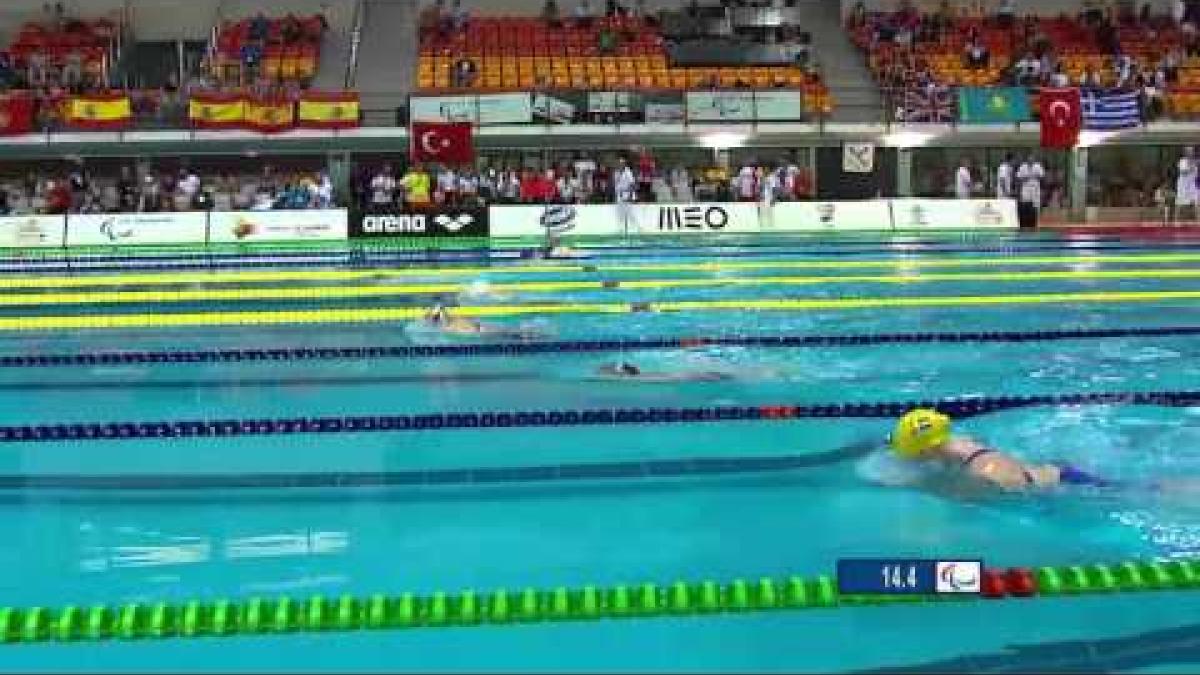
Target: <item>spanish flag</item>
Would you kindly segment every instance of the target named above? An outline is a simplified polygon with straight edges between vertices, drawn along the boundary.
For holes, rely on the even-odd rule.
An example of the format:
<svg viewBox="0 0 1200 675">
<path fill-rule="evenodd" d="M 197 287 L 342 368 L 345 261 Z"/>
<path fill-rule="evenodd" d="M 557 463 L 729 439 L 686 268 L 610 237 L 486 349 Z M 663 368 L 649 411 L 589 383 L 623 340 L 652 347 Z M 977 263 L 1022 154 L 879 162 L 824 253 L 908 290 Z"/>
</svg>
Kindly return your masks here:
<svg viewBox="0 0 1200 675">
<path fill-rule="evenodd" d="M 271 98 L 267 99 L 250 99 L 245 102 L 245 128 L 265 133 L 276 133 L 295 127 L 295 106 L 291 100 L 284 98 Z"/>
<path fill-rule="evenodd" d="M 198 93 L 192 96 L 189 102 L 189 118 L 194 128 L 209 129 L 236 129 L 244 126 L 246 117 L 246 101 L 243 95 L 237 94 Z"/>
<path fill-rule="evenodd" d="M 358 127 L 360 106 L 358 92 L 323 93 L 310 91 L 302 93 L 298 106 L 298 118 L 300 127 L 316 129 L 341 129 Z"/>
<path fill-rule="evenodd" d="M 68 99 L 65 106 L 65 113 L 69 125 L 77 129 L 98 130 L 118 130 L 126 128 L 132 119 L 132 110 L 130 98 L 125 94 L 116 93 L 112 94 L 91 94 L 83 96 L 74 96 Z"/>
</svg>

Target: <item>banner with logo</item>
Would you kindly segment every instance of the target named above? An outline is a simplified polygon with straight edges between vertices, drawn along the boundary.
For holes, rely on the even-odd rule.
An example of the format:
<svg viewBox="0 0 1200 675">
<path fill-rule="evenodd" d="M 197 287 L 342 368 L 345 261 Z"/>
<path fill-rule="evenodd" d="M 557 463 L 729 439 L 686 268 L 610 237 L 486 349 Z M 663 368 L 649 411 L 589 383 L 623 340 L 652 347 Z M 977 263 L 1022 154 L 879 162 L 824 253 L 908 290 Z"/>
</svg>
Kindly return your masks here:
<svg viewBox="0 0 1200 675">
<path fill-rule="evenodd" d="M 19 216 L 0 217 L 0 248 L 25 248 L 62 247 L 65 242 L 64 238 L 65 234 L 64 226 L 66 221 L 64 216 L 37 215 Z"/>
<path fill-rule="evenodd" d="M 755 233 L 760 231 L 757 205 L 750 203 L 700 203 L 696 204 L 635 204 L 516 206 L 492 206 L 490 211 L 492 237 L 521 237 L 551 234 L 567 236 L 682 235 L 697 233 Z"/>
<path fill-rule="evenodd" d="M 537 92 L 533 98 L 531 110 L 534 115 L 541 119 L 561 124 L 569 123 L 573 120 L 576 109 L 574 105 L 560 99 Z"/>
<path fill-rule="evenodd" d="M 66 246 L 117 246 L 183 244 L 205 244 L 207 231 L 207 214 L 203 212 L 181 212 L 175 213 L 80 214 L 67 216 Z"/>
<path fill-rule="evenodd" d="M 636 95 L 630 92 L 597 91 L 588 93 L 587 102 L 587 109 L 589 113 L 611 114 L 632 112 L 636 105 Z"/>
<path fill-rule="evenodd" d="M 533 111 L 530 93 L 510 93 L 472 96 L 414 97 L 410 98 L 410 122 L 469 122 L 481 125 L 498 124 L 527 124 L 533 121 Z"/>
<path fill-rule="evenodd" d="M 774 205 L 769 215 L 764 214 L 762 221 L 762 231 L 815 231 L 886 230 L 892 229 L 890 206 L 887 200 L 833 202 L 829 201 L 782 202 Z"/>
<path fill-rule="evenodd" d="M 796 121 L 804 118 L 804 104 L 802 92 L 794 90 L 762 90 L 753 92 L 753 118 L 762 121 Z"/>
<path fill-rule="evenodd" d="M 646 103 L 644 109 L 645 121 L 649 123 L 678 123 L 683 121 L 685 117 L 685 108 L 683 104 L 675 103 Z"/>
<path fill-rule="evenodd" d="M 274 241 L 312 241 L 343 240 L 347 238 L 348 228 L 348 213 L 342 209 L 317 210 L 242 211 L 226 212 L 212 212 L 209 216 L 209 231 L 208 242 L 213 243 L 252 243 Z"/>
<path fill-rule="evenodd" d="M 460 238 L 487 238 L 490 234 L 488 209 L 459 209 L 444 207 L 435 209 L 423 210 L 398 209 L 389 211 L 378 211 L 354 214 L 350 221 L 349 236 L 354 239 Z"/>
<path fill-rule="evenodd" d="M 892 203 L 892 217 L 895 229 L 900 230 L 956 229 L 1017 229 L 1016 200 L 893 199 Z"/>
<path fill-rule="evenodd" d="M 748 91 L 695 91 L 686 93 L 686 109 L 687 119 L 691 121 L 750 121 L 754 119 L 754 94 Z"/>
</svg>

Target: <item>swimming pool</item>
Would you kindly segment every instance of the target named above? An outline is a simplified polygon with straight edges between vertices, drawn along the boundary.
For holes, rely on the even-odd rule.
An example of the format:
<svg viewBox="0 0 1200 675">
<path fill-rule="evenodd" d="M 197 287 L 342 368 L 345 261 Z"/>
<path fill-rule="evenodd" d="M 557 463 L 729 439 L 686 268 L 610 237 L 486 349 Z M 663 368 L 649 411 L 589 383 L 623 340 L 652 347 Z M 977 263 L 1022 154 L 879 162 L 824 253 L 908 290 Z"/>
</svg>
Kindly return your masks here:
<svg viewBox="0 0 1200 675">
<path fill-rule="evenodd" d="M 837 558 L 858 556 L 979 557 L 998 567 L 1200 557 L 1200 506 L 1192 499 L 1076 492 L 1036 498 L 955 499 L 881 485 L 869 459 L 748 473 L 715 470 L 666 476 L 628 470 L 638 464 L 799 456 L 877 441 L 890 430 L 889 408 L 923 400 L 1197 391 L 1200 243 L 1057 237 L 866 236 L 829 240 L 795 237 L 656 242 L 587 248 L 579 261 L 538 261 L 514 252 L 363 257 L 339 254 L 241 269 L 237 258 L 143 257 L 136 273 L 106 259 L 4 276 L 10 290 L 0 298 L 0 417 L 4 605 L 28 607 L 265 597 L 570 587 L 832 573 Z M 216 639 L 4 646 L 0 663 L 16 668 L 573 669 L 821 670 L 1078 668 L 1159 672 L 1195 670 L 1195 594 L 1179 592 L 995 603 L 850 608 L 728 616 Z M 1110 477 L 1144 480 L 1193 475 L 1200 467 L 1198 405 L 1005 405 L 962 422 L 963 429 L 1037 461 L 1065 459 Z M 472 348 L 414 325 L 411 315 L 439 300 L 503 325 L 535 329 L 554 347 Z M 641 384 L 598 379 L 596 368 L 621 358 L 652 371 L 717 371 L 735 376 L 723 381 Z M 648 415 L 648 410 L 759 410 L 783 406 L 820 413 L 702 421 Z M 637 423 L 566 424 L 566 414 L 640 410 Z M 568 480 L 562 466 L 625 466 Z M 262 474 L 292 474 L 292 487 L 266 487 Z M 30 484 L 27 477 L 60 476 L 68 487 Z M 508 413 L 510 425 L 484 429 L 477 422 Z M 353 488 L 365 475 L 395 485 Z M 228 421 L 194 434 L 187 422 Z M 95 489 L 98 475 L 129 489 Z"/>
</svg>

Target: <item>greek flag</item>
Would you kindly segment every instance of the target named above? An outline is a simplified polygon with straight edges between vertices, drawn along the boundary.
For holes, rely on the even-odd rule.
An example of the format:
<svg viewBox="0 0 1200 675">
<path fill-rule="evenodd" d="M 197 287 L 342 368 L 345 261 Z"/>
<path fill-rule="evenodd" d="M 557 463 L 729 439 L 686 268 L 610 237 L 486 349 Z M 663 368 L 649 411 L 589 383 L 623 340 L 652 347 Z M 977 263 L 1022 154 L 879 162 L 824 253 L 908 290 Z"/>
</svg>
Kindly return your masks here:
<svg viewBox="0 0 1200 675">
<path fill-rule="evenodd" d="M 1142 122 L 1139 96 L 1138 92 L 1107 92 L 1092 90 L 1082 92 L 1082 107 L 1083 125 L 1085 129 L 1101 131 L 1133 128 L 1139 126 Z"/>
</svg>

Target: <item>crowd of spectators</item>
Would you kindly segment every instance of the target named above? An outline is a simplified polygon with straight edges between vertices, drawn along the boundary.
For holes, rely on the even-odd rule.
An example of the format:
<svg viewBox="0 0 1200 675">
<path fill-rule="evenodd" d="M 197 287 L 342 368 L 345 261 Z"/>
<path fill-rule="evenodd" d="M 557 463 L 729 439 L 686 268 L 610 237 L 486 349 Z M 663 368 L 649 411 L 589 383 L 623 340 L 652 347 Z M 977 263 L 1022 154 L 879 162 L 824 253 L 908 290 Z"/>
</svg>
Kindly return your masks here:
<svg viewBox="0 0 1200 675">
<path fill-rule="evenodd" d="M 1062 14 L 1049 20 L 1031 14 L 1018 18 L 1013 0 L 999 0 L 980 16 L 966 15 L 948 0 L 942 0 L 937 11 L 922 14 L 910 0 L 899 0 L 894 12 L 870 14 L 860 1 L 846 20 L 850 30 L 868 30 L 868 48 L 871 53 L 884 46 L 888 57 L 876 74 L 887 91 L 946 90 L 952 84 L 942 80 L 933 60 L 940 46 L 961 44 L 961 67 L 966 70 L 996 72 L 995 79 L 985 84 L 1037 87 L 1077 87 L 1134 91 L 1140 93 L 1147 120 L 1163 114 L 1166 94 L 1179 82 L 1179 71 L 1188 57 L 1200 55 L 1200 3 L 1174 0 L 1171 13 L 1156 13 L 1149 2 L 1136 11 L 1133 2 L 1100 3 L 1085 2 L 1076 17 Z M 1150 46 L 1133 54 L 1125 49 L 1122 42 Z M 996 44 L 995 35 L 1004 35 L 1004 43 Z"/>
<path fill-rule="evenodd" d="M 811 170 L 786 159 L 764 165 L 753 161 L 733 171 L 719 167 L 660 166 L 649 153 L 642 152 L 629 159 L 621 158 L 609 166 L 588 157 L 542 169 L 504 167 L 479 170 L 416 164 L 400 170 L 390 163 L 362 172 L 353 183 L 354 202 L 365 210 L 384 211 L 400 207 L 418 208 L 445 205 L 469 208 L 497 204 L 599 204 L 620 202 L 679 203 L 700 200 L 772 202 L 814 198 L 814 177 Z"/>
<path fill-rule="evenodd" d="M 175 171 L 153 171 L 143 167 L 122 167 L 116 176 L 93 175 L 83 164 L 76 164 L 69 171 L 52 175 L 29 172 L 23 177 L 0 180 L 0 215 L 19 215 L 85 213 L 259 210 L 329 208 L 337 205 L 333 184 L 327 172 L 276 172 L 269 164 L 256 176 L 235 175 L 230 172 L 202 176 L 196 171 L 186 168 Z"/>
</svg>

